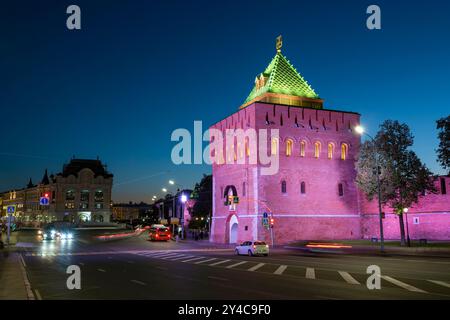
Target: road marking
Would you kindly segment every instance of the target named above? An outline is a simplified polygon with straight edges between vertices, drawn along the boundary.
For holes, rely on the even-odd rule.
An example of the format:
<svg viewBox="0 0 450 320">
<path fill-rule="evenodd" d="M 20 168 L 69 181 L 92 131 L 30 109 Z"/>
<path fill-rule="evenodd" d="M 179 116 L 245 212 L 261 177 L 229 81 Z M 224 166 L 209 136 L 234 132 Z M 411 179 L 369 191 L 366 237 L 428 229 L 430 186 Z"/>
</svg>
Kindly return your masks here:
<svg viewBox="0 0 450 320">
<path fill-rule="evenodd" d="M 224 281 L 230 281 L 227 279 L 218 277 L 212 276 L 208 276 L 209 279 Z"/>
<path fill-rule="evenodd" d="M 37 300 L 42 300 L 42 297 L 37 289 L 34 290 L 36 295 Z"/>
<path fill-rule="evenodd" d="M 226 260 L 224 260 L 210 264 L 208 265 L 210 266 L 214 266 L 222 264 L 231 261 L 228 259 Z"/>
<path fill-rule="evenodd" d="M 306 268 L 306 272 L 305 277 L 308 279 L 315 279 L 315 269 L 313 268 Z"/>
<path fill-rule="evenodd" d="M 218 260 L 216 258 L 213 258 L 209 259 L 196 262 L 195 263 L 195 264 L 199 264 L 212 261 L 214 260 Z"/>
<path fill-rule="evenodd" d="M 347 272 L 343 271 L 338 271 L 338 272 L 347 283 L 352 284 L 359 285 L 360 283 L 355 279 Z"/>
<path fill-rule="evenodd" d="M 423 293 L 427 293 L 427 292 L 421 289 L 415 288 L 417 287 L 412 286 L 400 281 L 390 277 L 389 276 L 381 275 L 382 278 L 387 281 L 392 283 L 409 291 Z"/>
<path fill-rule="evenodd" d="M 247 263 L 247 261 L 243 261 L 236 263 L 226 267 L 226 268 L 230 269 L 243 264 Z"/>
<path fill-rule="evenodd" d="M 182 262 L 188 262 L 197 260 L 206 258 L 204 257 L 195 257 L 197 258 L 193 258 L 181 261 Z"/>
<path fill-rule="evenodd" d="M 255 271 L 264 266 L 266 264 L 264 263 L 260 263 L 248 269 L 248 271 Z"/>
<path fill-rule="evenodd" d="M 152 257 L 160 257 L 171 254 L 169 251 L 169 253 L 167 252 L 162 252 L 164 253 L 158 252 L 160 253 L 149 253 L 145 256 Z"/>
<path fill-rule="evenodd" d="M 103 269 L 96 269 L 100 272 L 107 272 Z"/>
<path fill-rule="evenodd" d="M 131 282 L 137 283 L 137 284 L 145 286 L 148 285 L 146 283 L 136 280 L 131 280 Z"/>
<path fill-rule="evenodd" d="M 282 275 L 285 270 L 287 269 L 287 265 L 282 265 L 278 267 L 277 270 L 274 271 L 274 274 L 281 275 Z"/>
<path fill-rule="evenodd" d="M 175 258 L 174 258 L 167 259 L 173 261 L 183 259 L 194 257 L 195 256 L 189 255 L 182 255 Z"/>
<path fill-rule="evenodd" d="M 433 280 L 428 280 L 429 282 L 439 285 L 449 288 L 450 288 L 450 284 L 443 281 Z"/>
<path fill-rule="evenodd" d="M 173 253 L 169 254 L 165 256 L 162 257 L 162 259 L 167 259 L 172 258 L 179 255 L 177 254 L 179 253 Z"/>
<path fill-rule="evenodd" d="M 22 255 L 19 256 L 19 257 L 22 264 L 25 269 L 27 266 L 24 260 Z"/>
</svg>

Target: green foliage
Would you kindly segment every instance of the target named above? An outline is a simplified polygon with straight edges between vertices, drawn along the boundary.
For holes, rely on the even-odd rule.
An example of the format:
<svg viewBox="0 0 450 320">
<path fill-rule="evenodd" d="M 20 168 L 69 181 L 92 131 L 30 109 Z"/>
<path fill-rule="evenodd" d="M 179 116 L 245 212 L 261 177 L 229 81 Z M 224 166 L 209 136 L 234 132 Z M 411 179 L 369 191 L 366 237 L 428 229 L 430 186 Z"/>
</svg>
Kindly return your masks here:
<svg viewBox="0 0 450 320">
<path fill-rule="evenodd" d="M 417 203 L 420 195 L 425 192 L 436 192 L 433 181 L 432 173 L 428 169 L 420 160 L 414 152 L 410 149 L 413 144 L 413 137 L 408 126 L 397 121 L 386 120 L 380 127 L 380 129 L 373 141 L 365 142 L 361 147 L 358 161 L 356 165 L 357 171 L 357 184 L 365 193 L 370 201 L 377 195 L 377 180 L 376 157 L 378 157 L 380 179 L 381 201 L 383 205 L 387 205 L 393 208 L 395 213 L 402 217 L 405 208 L 408 208 Z M 400 222 L 400 229 L 402 237 L 402 243 L 404 243 L 404 233 L 403 220 L 401 217 Z"/>
<path fill-rule="evenodd" d="M 205 228 L 207 225 L 207 218 L 211 215 L 212 211 L 212 175 L 204 175 L 201 181 L 195 185 L 194 189 L 190 197 L 196 200 L 191 213 L 192 218 L 188 227 L 194 229 Z"/>
<path fill-rule="evenodd" d="M 441 118 L 436 122 L 438 131 L 439 145 L 438 150 L 437 148 L 438 161 L 440 164 L 447 172 L 450 176 L 450 115 L 445 118 Z"/>
</svg>

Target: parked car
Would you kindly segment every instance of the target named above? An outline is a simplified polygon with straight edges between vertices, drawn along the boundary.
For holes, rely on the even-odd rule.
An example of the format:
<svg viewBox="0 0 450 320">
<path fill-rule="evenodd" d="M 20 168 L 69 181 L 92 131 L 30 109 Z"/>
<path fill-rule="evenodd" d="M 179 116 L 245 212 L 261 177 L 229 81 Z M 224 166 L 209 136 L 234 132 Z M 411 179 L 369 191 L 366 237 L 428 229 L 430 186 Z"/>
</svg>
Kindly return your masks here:
<svg viewBox="0 0 450 320">
<path fill-rule="evenodd" d="M 235 251 L 236 255 L 246 255 L 250 256 L 257 255 L 261 255 L 268 256 L 269 252 L 269 247 L 265 242 L 261 241 L 247 241 L 240 244 L 242 245 L 236 246 Z"/>
<path fill-rule="evenodd" d="M 149 240 L 154 241 L 167 241 L 171 239 L 171 232 L 169 228 L 163 225 L 152 225 L 150 229 L 149 230 Z"/>
</svg>

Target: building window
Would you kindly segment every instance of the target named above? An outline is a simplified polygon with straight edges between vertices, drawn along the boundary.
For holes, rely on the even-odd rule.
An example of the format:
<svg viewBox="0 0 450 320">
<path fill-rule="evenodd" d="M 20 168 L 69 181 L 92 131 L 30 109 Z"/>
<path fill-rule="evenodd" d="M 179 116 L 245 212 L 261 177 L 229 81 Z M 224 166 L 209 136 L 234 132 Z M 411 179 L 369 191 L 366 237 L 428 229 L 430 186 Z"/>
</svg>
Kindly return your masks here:
<svg viewBox="0 0 450 320">
<path fill-rule="evenodd" d="M 246 184 L 247 183 L 243 182 L 243 193 L 242 191 L 243 196 L 246 196 Z"/>
<path fill-rule="evenodd" d="M 288 139 L 286 143 L 286 156 L 290 156 L 292 155 L 293 141 L 290 139 Z"/>
<path fill-rule="evenodd" d="M 442 196 L 443 195 L 447 194 L 446 189 L 446 183 L 445 178 L 440 178 L 441 192 Z"/>
<path fill-rule="evenodd" d="M 283 180 L 281 183 L 281 191 L 283 194 L 287 193 L 287 190 L 286 181 Z"/>
<path fill-rule="evenodd" d="M 305 194 L 306 192 L 306 186 L 305 182 L 301 182 L 301 189 L 300 187 L 301 194 Z"/>
<path fill-rule="evenodd" d="M 417 224 L 416 225 L 420 223 L 419 218 L 420 217 L 413 217 L 413 224 Z"/>
<path fill-rule="evenodd" d="M 68 209 L 73 209 L 75 208 L 75 204 L 72 202 L 66 202 L 65 204 L 65 208 Z"/>
<path fill-rule="evenodd" d="M 250 155 L 249 139 L 250 138 L 246 138 L 245 144 L 246 154 L 248 158 Z"/>
<path fill-rule="evenodd" d="M 334 147 L 332 143 L 329 143 L 328 146 L 328 159 L 332 159 L 333 155 L 333 151 Z"/>
<path fill-rule="evenodd" d="M 272 138 L 271 143 L 271 155 L 277 155 L 278 153 L 278 138 Z"/>
<path fill-rule="evenodd" d="M 80 201 L 90 202 L 89 201 L 89 190 L 82 190 L 80 194 Z"/>
<path fill-rule="evenodd" d="M 103 209 L 103 203 L 96 203 L 95 206 L 96 209 Z"/>
<path fill-rule="evenodd" d="M 321 145 L 320 142 L 315 142 L 314 155 L 315 158 L 319 158 L 320 154 Z"/>
<path fill-rule="evenodd" d="M 341 198 L 344 194 L 343 184 L 341 183 L 339 183 L 338 186 L 338 193 Z"/>
<path fill-rule="evenodd" d="M 306 142 L 305 141 L 301 141 L 300 148 L 300 155 L 301 157 L 305 157 Z"/>
<path fill-rule="evenodd" d="M 88 209 L 88 203 L 80 203 L 79 205 L 79 209 Z"/>
<path fill-rule="evenodd" d="M 342 160 L 346 160 L 348 151 L 348 147 L 347 144 L 343 143 L 341 146 L 341 158 Z"/>
<path fill-rule="evenodd" d="M 66 193 L 66 200 L 71 201 L 75 200 L 75 194 L 74 190 L 67 190 Z"/>
<path fill-rule="evenodd" d="M 95 193 L 94 198 L 96 202 L 103 202 L 104 198 L 103 191 L 101 190 L 96 190 Z"/>
</svg>

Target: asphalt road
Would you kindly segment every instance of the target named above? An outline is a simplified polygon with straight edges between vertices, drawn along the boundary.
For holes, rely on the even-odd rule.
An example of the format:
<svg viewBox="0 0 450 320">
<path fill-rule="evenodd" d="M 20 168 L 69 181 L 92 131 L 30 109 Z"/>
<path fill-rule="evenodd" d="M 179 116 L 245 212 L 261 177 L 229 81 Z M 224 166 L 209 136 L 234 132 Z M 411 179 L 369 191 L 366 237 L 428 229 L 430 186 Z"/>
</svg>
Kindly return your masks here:
<svg viewBox="0 0 450 320">
<path fill-rule="evenodd" d="M 450 299 L 450 259 L 444 258 L 392 256 L 385 257 L 362 255 L 330 254 L 310 254 L 299 251 L 281 249 L 272 251 L 269 257 L 236 256 L 233 250 L 200 242 L 181 243 L 169 242 L 148 242 L 145 235 L 128 239 L 107 242 L 95 241 L 86 233 L 80 233 L 74 241 L 38 241 L 33 232 L 23 232 L 18 237 L 27 274 L 36 299 Z M 66 271 L 69 265 L 79 265 L 81 272 L 81 290 L 69 290 L 65 284 L 69 275 Z M 366 271 L 369 265 L 378 265 L 381 271 L 381 289 L 369 290 L 365 284 L 369 275 Z"/>
</svg>

